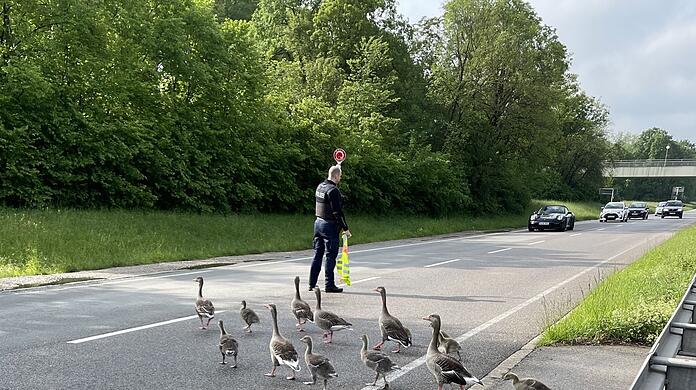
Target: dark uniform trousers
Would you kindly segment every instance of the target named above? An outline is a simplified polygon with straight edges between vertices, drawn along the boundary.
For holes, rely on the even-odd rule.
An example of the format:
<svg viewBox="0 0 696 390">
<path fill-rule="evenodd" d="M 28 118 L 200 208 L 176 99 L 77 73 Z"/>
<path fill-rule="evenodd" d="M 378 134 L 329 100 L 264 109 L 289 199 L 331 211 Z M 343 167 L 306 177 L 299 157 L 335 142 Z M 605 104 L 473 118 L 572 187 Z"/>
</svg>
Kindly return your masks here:
<svg viewBox="0 0 696 390">
<path fill-rule="evenodd" d="M 314 236 L 313 241 L 314 255 L 310 271 L 309 287 L 315 287 L 317 282 L 318 276 L 321 270 L 323 260 L 325 255 L 326 262 L 324 271 L 325 275 L 325 287 L 335 287 L 334 274 L 334 270 L 338 253 L 339 243 L 339 230 L 336 222 L 332 221 L 328 221 L 321 218 L 317 218 L 314 224 Z"/>
</svg>

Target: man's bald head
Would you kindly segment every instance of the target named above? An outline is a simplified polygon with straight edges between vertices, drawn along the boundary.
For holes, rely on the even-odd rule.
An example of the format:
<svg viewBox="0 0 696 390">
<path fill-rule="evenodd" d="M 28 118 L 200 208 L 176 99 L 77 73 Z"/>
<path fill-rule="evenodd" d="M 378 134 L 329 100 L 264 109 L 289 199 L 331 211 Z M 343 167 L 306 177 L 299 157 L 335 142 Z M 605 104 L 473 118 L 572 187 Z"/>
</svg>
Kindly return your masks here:
<svg viewBox="0 0 696 390">
<path fill-rule="evenodd" d="M 339 165 L 334 165 L 329 169 L 328 174 L 328 180 L 330 180 L 337 184 L 340 182 L 342 174 L 341 166 Z"/>
</svg>

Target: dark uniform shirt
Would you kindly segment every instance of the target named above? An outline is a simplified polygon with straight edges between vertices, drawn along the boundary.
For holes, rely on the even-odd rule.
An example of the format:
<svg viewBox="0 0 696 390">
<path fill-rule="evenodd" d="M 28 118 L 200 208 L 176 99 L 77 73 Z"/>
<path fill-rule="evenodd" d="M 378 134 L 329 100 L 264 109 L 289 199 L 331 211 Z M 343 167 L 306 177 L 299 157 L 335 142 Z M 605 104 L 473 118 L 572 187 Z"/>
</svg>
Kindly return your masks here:
<svg viewBox="0 0 696 390">
<path fill-rule="evenodd" d="M 326 180 L 318 185 L 315 193 L 316 203 L 316 210 L 315 215 L 319 218 L 337 223 L 339 228 L 345 230 L 349 230 L 345 217 L 342 210 L 341 199 L 341 194 L 335 183 L 330 180 Z"/>
</svg>

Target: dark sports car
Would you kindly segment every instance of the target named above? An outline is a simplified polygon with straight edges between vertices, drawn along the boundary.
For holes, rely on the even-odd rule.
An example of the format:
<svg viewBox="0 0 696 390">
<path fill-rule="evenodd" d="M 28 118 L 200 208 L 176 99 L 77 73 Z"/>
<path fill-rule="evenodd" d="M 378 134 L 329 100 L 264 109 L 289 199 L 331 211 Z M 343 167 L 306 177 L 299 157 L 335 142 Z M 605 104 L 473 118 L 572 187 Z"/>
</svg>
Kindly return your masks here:
<svg viewBox="0 0 696 390">
<path fill-rule="evenodd" d="M 573 230 L 576 219 L 575 215 L 565 206 L 561 205 L 547 205 L 542 207 L 530 216 L 528 223 L 528 230 L 531 231 L 537 230 L 552 229 L 560 231 Z"/>
<path fill-rule="evenodd" d="M 650 212 L 649 207 L 648 209 L 647 203 L 643 202 L 634 202 L 630 204 L 628 212 L 628 219 L 637 218 L 643 219 L 647 219 Z"/>
</svg>

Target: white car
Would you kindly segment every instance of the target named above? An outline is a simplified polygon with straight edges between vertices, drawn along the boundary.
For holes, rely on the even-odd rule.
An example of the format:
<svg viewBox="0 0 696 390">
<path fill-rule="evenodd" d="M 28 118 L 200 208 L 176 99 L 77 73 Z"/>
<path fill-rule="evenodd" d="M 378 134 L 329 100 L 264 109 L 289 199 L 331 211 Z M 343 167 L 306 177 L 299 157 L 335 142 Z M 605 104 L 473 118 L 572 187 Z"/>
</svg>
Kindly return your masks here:
<svg viewBox="0 0 696 390">
<path fill-rule="evenodd" d="M 657 215 L 661 215 L 663 211 L 664 207 L 665 206 L 667 202 L 659 202 L 656 207 L 655 213 L 656 217 Z"/>
<path fill-rule="evenodd" d="M 599 217 L 599 221 L 602 222 L 613 220 L 624 222 L 628 221 L 628 209 L 624 202 L 608 202 L 602 209 Z"/>
</svg>

